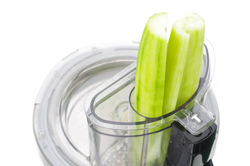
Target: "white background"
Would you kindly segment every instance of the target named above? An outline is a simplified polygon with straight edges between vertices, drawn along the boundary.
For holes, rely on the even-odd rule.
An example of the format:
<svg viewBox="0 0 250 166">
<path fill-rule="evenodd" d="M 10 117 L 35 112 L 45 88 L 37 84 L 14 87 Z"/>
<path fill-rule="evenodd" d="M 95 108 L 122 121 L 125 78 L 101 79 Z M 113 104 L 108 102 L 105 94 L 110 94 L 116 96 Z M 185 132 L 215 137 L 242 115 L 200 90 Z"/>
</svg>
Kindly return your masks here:
<svg viewBox="0 0 250 166">
<path fill-rule="evenodd" d="M 32 123 L 33 107 L 35 99 L 46 76 L 54 65 L 63 58 L 80 47 L 103 43 L 119 41 L 139 41 L 146 21 L 153 14 L 159 12 L 169 12 L 169 32 L 174 19 L 184 17 L 184 11 L 194 11 L 203 17 L 206 23 L 206 38 L 210 40 L 214 47 L 216 55 L 216 71 L 212 85 L 219 104 L 221 120 L 220 133 L 214 160 L 215 166 L 236 166 L 249 165 L 249 137 L 250 109 L 249 105 L 250 82 L 249 78 L 250 68 L 249 40 L 250 34 L 249 16 L 250 16 L 248 1 L 239 0 L 235 1 L 209 1 L 199 0 L 195 1 L 177 0 L 171 2 L 167 0 L 161 1 L 154 0 L 150 1 L 140 0 L 113 1 L 107 0 L 103 1 L 63 0 L 58 1 L 52 0 L 0 0 L 0 76 L 1 80 L 0 89 L 1 116 L 0 121 L 0 151 L 1 165 L 9 165 L 42 166 L 37 150 L 35 139 L 33 135 Z"/>
</svg>

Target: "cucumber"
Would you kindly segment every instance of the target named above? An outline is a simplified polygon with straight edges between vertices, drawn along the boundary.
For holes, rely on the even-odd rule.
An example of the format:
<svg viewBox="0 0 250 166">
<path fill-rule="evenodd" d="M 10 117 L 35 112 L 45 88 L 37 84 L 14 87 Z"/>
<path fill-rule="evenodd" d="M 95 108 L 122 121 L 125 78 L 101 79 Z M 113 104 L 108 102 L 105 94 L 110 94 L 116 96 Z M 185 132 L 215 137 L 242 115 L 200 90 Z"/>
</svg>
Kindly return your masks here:
<svg viewBox="0 0 250 166">
<path fill-rule="evenodd" d="M 176 108 L 177 108 L 183 104 L 194 94 L 198 87 L 202 69 L 203 51 L 205 35 L 205 23 L 203 19 L 198 15 L 196 13 L 186 12 L 186 17 L 183 22 L 183 30 L 185 30 L 189 35 L 189 39 L 187 56 L 186 60 L 185 67 L 179 93 Z"/>
<path fill-rule="evenodd" d="M 165 76 L 167 56 L 167 21 L 168 13 L 157 13 L 150 17 L 147 22 L 143 32 L 140 44 L 138 53 L 136 73 L 135 84 L 135 110 L 140 114 L 146 117 L 157 117 L 162 116 L 163 101 L 164 95 L 165 80 Z"/>
<path fill-rule="evenodd" d="M 168 44 L 167 59 L 166 69 L 165 80 L 165 84 L 164 103 L 163 108 L 162 115 L 164 115 L 172 111 L 176 108 L 176 105 L 180 88 L 182 81 L 183 74 L 185 65 L 188 47 L 189 39 L 189 34 L 188 34 L 182 29 L 183 23 L 187 21 L 184 19 L 180 19 L 175 22 L 172 28 Z"/>
</svg>

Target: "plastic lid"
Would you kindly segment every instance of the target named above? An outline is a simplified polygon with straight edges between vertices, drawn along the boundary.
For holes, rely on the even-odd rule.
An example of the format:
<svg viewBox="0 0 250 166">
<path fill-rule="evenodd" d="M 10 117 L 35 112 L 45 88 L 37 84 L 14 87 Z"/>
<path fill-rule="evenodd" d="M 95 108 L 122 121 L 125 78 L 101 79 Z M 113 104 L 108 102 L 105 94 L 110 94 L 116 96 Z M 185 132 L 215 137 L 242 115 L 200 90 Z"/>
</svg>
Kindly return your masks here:
<svg viewBox="0 0 250 166">
<path fill-rule="evenodd" d="M 204 45 L 203 58 L 203 64 L 199 87 L 189 100 L 180 107 L 173 111 L 167 114 L 157 118 L 151 118 L 145 117 L 137 113 L 133 108 L 134 95 L 133 91 L 135 79 L 136 62 L 131 65 L 113 77 L 90 93 L 85 102 L 85 112 L 89 121 L 92 125 L 100 127 L 105 130 L 106 134 L 113 134 L 112 130 L 121 130 L 132 131 L 136 130 L 138 132 L 131 132 L 129 136 L 145 134 L 144 130 L 154 128 L 153 132 L 156 132 L 168 127 L 172 121 L 177 121 L 193 135 L 197 135 L 206 130 L 215 120 L 215 116 L 200 103 L 200 101 L 208 89 L 212 79 L 212 75 L 214 68 L 214 62 L 214 53 L 211 44 L 206 40 Z M 150 131 L 146 133 L 150 135 Z"/>
</svg>

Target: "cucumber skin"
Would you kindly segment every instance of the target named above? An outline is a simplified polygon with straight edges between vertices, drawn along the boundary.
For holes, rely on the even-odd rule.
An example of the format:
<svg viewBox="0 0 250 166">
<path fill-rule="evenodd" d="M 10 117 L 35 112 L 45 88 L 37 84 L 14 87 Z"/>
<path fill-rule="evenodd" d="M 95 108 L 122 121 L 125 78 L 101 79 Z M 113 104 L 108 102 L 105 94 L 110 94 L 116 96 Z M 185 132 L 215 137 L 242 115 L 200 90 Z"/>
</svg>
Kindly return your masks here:
<svg viewBox="0 0 250 166">
<path fill-rule="evenodd" d="M 196 27 L 186 27 L 185 30 L 189 35 L 189 42 L 188 47 L 187 58 L 184 71 L 181 85 L 180 90 L 178 97 L 176 108 L 180 107 L 183 104 L 194 94 L 198 87 L 202 69 L 203 54 L 203 50 L 205 37 L 205 23 L 203 19 L 198 15 L 194 13 L 191 13 L 193 16 L 199 19 L 201 25 Z"/>
<path fill-rule="evenodd" d="M 178 31 L 175 24 L 174 24 L 172 29 L 171 31 L 170 38 L 168 43 L 167 60 L 165 82 L 165 92 L 163 110 L 163 115 L 164 115 L 172 111 L 176 108 L 176 105 L 180 88 L 182 81 L 186 59 L 188 47 L 189 39 L 189 35 L 181 30 Z"/>
<path fill-rule="evenodd" d="M 162 116 L 163 100 L 164 96 L 165 78 L 165 72 L 167 53 L 167 36 L 164 38 L 157 36 L 151 32 L 150 28 L 146 24 L 141 40 L 140 46 L 139 47 L 137 63 L 135 83 L 135 110 L 140 114 L 146 117 L 158 117 Z"/>
</svg>

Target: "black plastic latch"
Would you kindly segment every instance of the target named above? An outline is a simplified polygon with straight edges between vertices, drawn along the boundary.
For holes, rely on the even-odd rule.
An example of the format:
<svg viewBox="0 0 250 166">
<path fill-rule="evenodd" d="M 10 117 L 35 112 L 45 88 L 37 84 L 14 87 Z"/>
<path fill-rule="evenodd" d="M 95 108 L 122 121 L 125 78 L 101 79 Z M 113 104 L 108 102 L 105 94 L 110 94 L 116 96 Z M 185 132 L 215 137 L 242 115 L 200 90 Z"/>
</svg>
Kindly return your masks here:
<svg viewBox="0 0 250 166">
<path fill-rule="evenodd" d="M 167 160 L 168 166 L 203 166 L 206 164 L 212 163 L 211 160 L 211 154 L 213 146 L 215 141 L 216 135 L 217 125 L 213 123 L 209 128 L 202 133 L 198 135 L 193 135 L 188 132 L 184 127 L 177 122 L 173 122 L 172 125 L 172 130 L 170 142 L 169 155 Z M 211 164 L 207 166 L 213 166 Z"/>
</svg>

